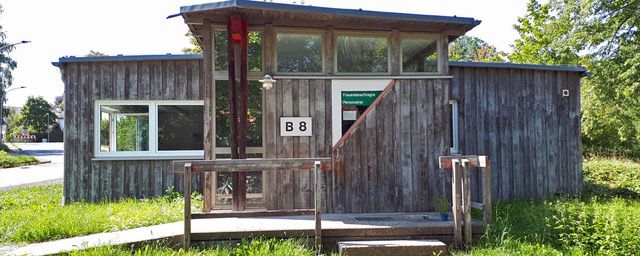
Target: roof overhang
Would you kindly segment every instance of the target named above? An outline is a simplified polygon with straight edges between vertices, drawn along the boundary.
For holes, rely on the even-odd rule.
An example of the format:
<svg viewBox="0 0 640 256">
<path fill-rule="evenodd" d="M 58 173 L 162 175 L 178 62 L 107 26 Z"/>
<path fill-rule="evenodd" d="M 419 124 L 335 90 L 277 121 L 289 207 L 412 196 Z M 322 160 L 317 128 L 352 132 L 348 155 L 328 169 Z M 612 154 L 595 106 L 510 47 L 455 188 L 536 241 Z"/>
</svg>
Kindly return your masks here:
<svg viewBox="0 0 640 256">
<path fill-rule="evenodd" d="M 201 60 L 203 55 L 197 54 L 166 54 L 164 55 L 128 55 L 106 56 L 77 57 L 73 56 L 63 57 L 59 58 L 58 62 L 52 62 L 52 65 L 58 67 L 62 64 L 67 63 L 95 62 L 104 62 L 111 61 L 115 62 L 124 61 L 151 61 L 174 60 Z"/>
<path fill-rule="evenodd" d="M 275 26 L 309 28 L 322 28 L 331 27 L 337 29 L 370 30 L 379 31 L 397 29 L 401 31 L 418 32 L 428 32 L 447 33 L 453 40 L 480 24 L 480 21 L 472 18 L 459 17 L 386 12 L 322 7 L 244 0 L 229 0 L 198 5 L 184 6 L 180 8 L 180 13 L 168 17 L 182 16 L 196 38 L 202 37 L 202 25 L 206 19 L 214 25 L 225 25 L 228 16 L 234 14 L 242 15 L 246 17 L 250 26 L 260 26 L 271 23 Z"/>
</svg>

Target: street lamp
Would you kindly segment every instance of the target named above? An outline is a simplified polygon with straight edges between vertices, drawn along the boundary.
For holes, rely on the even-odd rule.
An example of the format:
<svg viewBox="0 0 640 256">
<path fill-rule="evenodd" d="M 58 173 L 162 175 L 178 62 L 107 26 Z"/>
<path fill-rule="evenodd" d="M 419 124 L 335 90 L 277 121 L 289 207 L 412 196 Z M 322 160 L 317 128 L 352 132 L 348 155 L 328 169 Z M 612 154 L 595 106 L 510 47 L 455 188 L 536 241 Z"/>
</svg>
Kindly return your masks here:
<svg viewBox="0 0 640 256">
<path fill-rule="evenodd" d="M 4 134 L 3 130 L 4 126 L 3 106 L 5 97 L 8 93 L 14 90 L 27 88 L 25 87 L 27 86 L 22 86 L 13 88 L 7 90 L 4 94 L 0 95 L 0 143 L 3 142 Z"/>
<path fill-rule="evenodd" d="M 22 41 L 10 44 L 0 47 L 0 50 L 5 50 L 3 49 L 8 48 L 16 45 L 30 43 L 31 41 L 24 40 Z"/>
</svg>

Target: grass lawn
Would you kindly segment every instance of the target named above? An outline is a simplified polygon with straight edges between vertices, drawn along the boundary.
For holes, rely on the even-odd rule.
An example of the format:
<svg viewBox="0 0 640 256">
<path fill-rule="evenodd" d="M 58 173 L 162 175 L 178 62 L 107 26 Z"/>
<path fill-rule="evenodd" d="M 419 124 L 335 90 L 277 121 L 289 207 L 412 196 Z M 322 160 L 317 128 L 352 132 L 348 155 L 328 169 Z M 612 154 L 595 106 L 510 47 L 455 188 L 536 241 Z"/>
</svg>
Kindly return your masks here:
<svg viewBox="0 0 640 256">
<path fill-rule="evenodd" d="M 254 239 L 250 240 L 245 240 L 234 246 L 212 246 L 201 248 L 191 248 L 188 252 L 181 249 L 175 250 L 159 244 L 147 245 L 133 251 L 123 246 L 109 246 L 94 248 L 86 250 L 67 253 L 67 255 L 138 255 L 197 255 L 204 255 L 227 256 L 237 255 L 250 256 L 308 256 L 315 255 L 315 252 L 301 240 L 291 239 L 282 240 L 274 239 Z"/>
<path fill-rule="evenodd" d="M 592 159 L 583 163 L 585 185 L 582 197 L 549 199 L 544 202 L 520 201 L 495 204 L 495 223 L 478 245 L 468 252 L 456 252 L 455 255 L 560 255 L 564 254 L 577 255 L 637 255 L 640 251 L 640 189 L 640 163 L 626 160 L 606 159 Z"/>
<path fill-rule="evenodd" d="M 18 154 L 8 153 L 8 148 L 4 145 L 0 146 L 0 147 L 4 146 L 4 148 L 0 148 L 0 168 L 8 168 L 26 165 L 36 164 L 40 162 L 36 158 L 32 156 L 22 155 Z"/>
<path fill-rule="evenodd" d="M 174 193 L 170 193 L 166 196 L 140 200 L 128 199 L 113 203 L 74 203 L 66 206 L 62 206 L 62 185 L 57 185 L 15 189 L 5 192 L 0 192 L 0 244 L 20 244 L 59 239 L 95 233 L 115 231 L 182 220 L 183 200 Z M 194 205 L 200 205 L 197 199 Z"/>
<path fill-rule="evenodd" d="M 625 160 L 605 159 L 592 159 L 584 163 L 585 188 L 582 197 L 559 197 L 540 202 L 524 200 L 506 203 L 498 202 L 494 208 L 495 222 L 476 246 L 470 251 L 452 251 L 454 255 L 634 255 L 640 252 L 640 172 L 640 163 Z M 169 196 L 146 200 L 127 200 L 116 203 L 88 204 L 81 203 L 63 207 L 59 205 L 60 186 L 45 187 L 12 191 L 0 194 L 0 232 L 5 242 L 26 242 L 48 240 L 76 235 L 115 230 L 181 220 L 181 199 Z M 152 244 L 134 250 L 121 246 L 109 246 L 68 253 L 72 255 L 288 255 L 314 255 L 313 249 L 299 240 L 292 239 L 280 240 L 248 239 L 233 247 L 225 246 L 214 246 L 203 248 L 195 248 L 188 251 L 176 250 L 161 244 Z"/>
</svg>

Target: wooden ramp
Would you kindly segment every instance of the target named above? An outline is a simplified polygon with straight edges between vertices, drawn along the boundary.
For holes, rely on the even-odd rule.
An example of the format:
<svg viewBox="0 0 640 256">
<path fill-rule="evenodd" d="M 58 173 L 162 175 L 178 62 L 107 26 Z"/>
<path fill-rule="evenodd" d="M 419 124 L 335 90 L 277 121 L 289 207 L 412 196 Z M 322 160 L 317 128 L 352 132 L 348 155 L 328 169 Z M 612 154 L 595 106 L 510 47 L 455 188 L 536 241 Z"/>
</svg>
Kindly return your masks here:
<svg viewBox="0 0 640 256">
<path fill-rule="evenodd" d="M 453 242 L 453 221 L 440 221 L 438 213 L 414 212 L 416 213 L 373 213 L 323 214 L 322 223 L 323 249 L 328 250 L 337 250 L 337 241 L 389 240 L 408 239 L 437 239 L 447 244 Z M 192 242 L 212 242 L 230 240 L 238 240 L 249 237 L 284 238 L 313 238 L 315 225 L 314 216 L 279 216 L 275 217 L 222 218 L 210 219 L 192 219 L 192 233 L 191 238 Z M 473 236 L 478 239 L 484 232 L 484 228 L 481 222 L 473 220 Z"/>
</svg>

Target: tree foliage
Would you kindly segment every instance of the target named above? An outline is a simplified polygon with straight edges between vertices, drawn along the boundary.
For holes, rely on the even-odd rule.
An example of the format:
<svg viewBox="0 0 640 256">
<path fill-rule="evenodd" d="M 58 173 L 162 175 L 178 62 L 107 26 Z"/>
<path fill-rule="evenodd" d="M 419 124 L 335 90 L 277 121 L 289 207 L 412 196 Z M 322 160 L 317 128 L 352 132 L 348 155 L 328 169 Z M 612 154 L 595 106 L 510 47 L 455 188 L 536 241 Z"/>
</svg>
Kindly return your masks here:
<svg viewBox="0 0 640 256">
<path fill-rule="evenodd" d="M 28 127 L 32 131 L 38 133 L 45 133 L 48 126 L 56 121 L 56 116 L 51 110 L 51 106 L 44 98 L 40 96 L 36 97 L 30 96 L 27 101 L 25 105 L 23 106 L 21 114 L 24 122 Z"/>
<path fill-rule="evenodd" d="M 90 50 L 89 53 L 86 54 L 85 57 L 95 57 L 106 56 L 108 55 L 104 53 L 99 51 Z"/>
<path fill-rule="evenodd" d="M 487 43 L 483 40 L 477 37 L 469 36 L 462 36 L 449 44 L 449 60 L 454 61 L 486 62 L 504 62 L 508 56 L 505 52 L 499 51 L 493 46 Z"/>
<path fill-rule="evenodd" d="M 8 54 L 13 50 L 14 46 L 7 46 L 11 44 L 5 41 L 6 39 L 6 34 L 1 24 L 0 25 L 0 95 L 3 101 L 6 101 L 6 97 L 4 97 L 6 88 L 7 88 L 11 85 L 13 81 L 12 72 L 17 66 L 17 64 Z M 2 4 L 0 5 L 0 16 L 3 12 Z"/>
<path fill-rule="evenodd" d="M 512 61 L 522 63 L 584 65 L 592 75 L 582 80 L 582 121 L 583 143 L 587 150 L 618 152 L 640 154 L 640 0 L 627 1 L 619 0 L 554 0 L 543 5 L 534 0 L 530 0 L 526 15 L 518 19 L 518 23 L 514 27 L 521 36 L 513 45 L 514 53 L 508 57 Z"/>
</svg>

